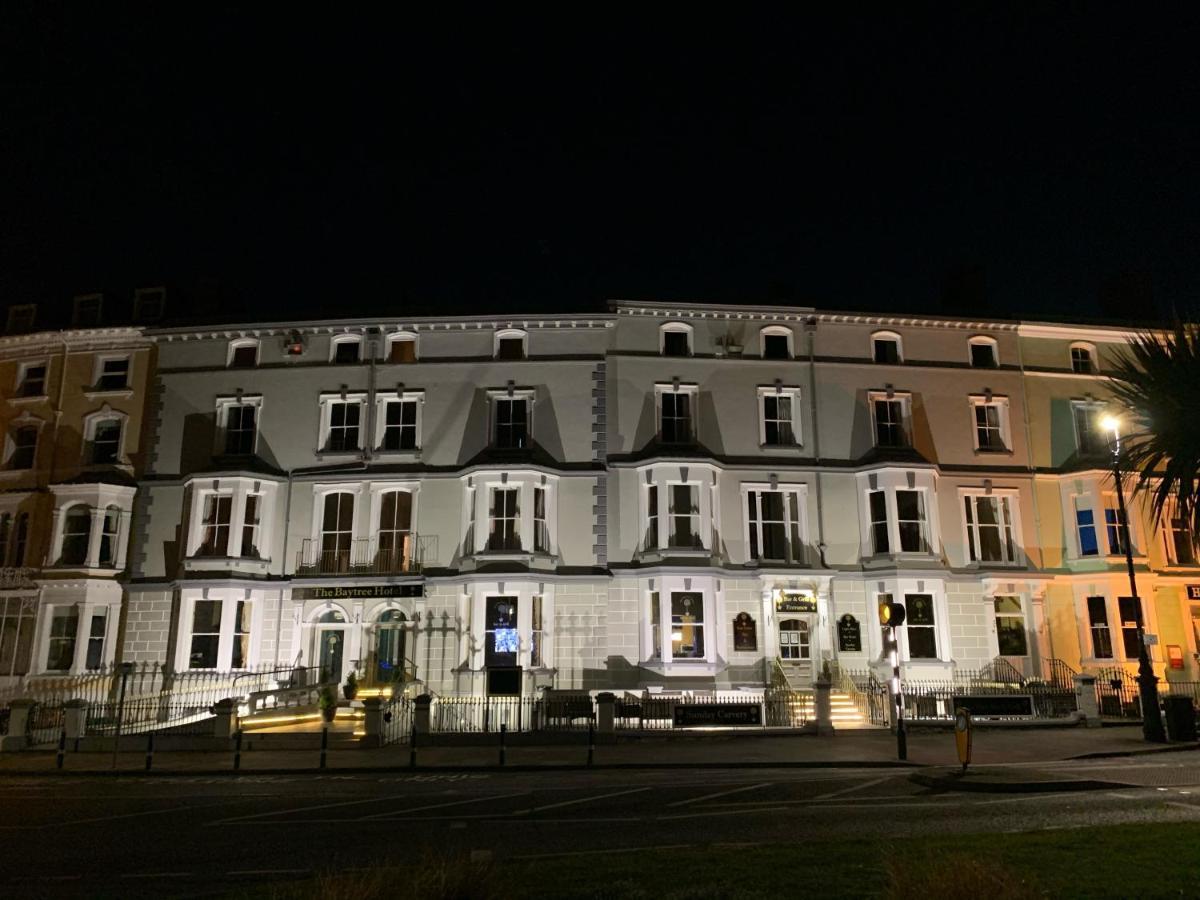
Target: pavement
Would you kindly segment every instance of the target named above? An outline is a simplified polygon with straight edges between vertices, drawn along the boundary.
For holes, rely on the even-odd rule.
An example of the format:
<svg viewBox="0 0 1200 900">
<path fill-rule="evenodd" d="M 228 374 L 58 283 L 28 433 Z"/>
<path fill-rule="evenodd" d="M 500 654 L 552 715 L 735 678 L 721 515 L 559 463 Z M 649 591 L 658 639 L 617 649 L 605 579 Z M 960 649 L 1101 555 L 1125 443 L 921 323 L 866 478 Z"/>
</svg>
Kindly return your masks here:
<svg viewBox="0 0 1200 900">
<path fill-rule="evenodd" d="M 885 730 L 845 730 L 829 736 L 719 733 L 712 732 L 627 736 L 615 744 L 597 744 L 592 751 L 592 769 L 747 768 L 891 768 L 958 767 L 953 732 L 920 729 L 909 732 L 907 761 L 898 761 L 895 737 Z M 1136 726 L 1103 728 L 977 729 L 973 742 L 973 765 L 979 773 L 997 766 L 1028 767 L 1061 760 L 1118 758 L 1160 753 L 1179 754 L 1200 749 L 1200 744 L 1147 745 Z M 498 735 L 491 745 L 457 746 L 418 745 L 415 768 L 422 771 L 567 770 L 588 767 L 587 733 L 580 733 L 577 740 L 545 746 L 505 746 L 502 759 Z M 145 752 L 66 752 L 60 772 L 54 750 L 0 754 L 0 776 L 28 774 L 114 774 L 146 771 Z M 385 772 L 411 768 L 412 758 L 407 745 L 327 751 L 324 772 Z M 313 735 L 311 746 L 285 750 L 257 749 L 241 753 L 240 773 L 320 772 L 319 735 Z M 184 751 L 154 753 L 151 773 L 235 775 L 233 752 Z M 945 779 L 938 786 L 946 789 L 985 782 L 983 775 L 965 780 L 935 769 L 929 775 Z"/>
</svg>

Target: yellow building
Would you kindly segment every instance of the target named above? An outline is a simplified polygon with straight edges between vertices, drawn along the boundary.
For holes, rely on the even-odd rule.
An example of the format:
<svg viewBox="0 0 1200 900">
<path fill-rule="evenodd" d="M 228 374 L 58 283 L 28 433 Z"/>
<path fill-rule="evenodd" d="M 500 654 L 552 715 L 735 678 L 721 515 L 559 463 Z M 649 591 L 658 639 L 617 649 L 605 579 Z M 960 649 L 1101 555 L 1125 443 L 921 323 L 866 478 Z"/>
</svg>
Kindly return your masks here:
<svg viewBox="0 0 1200 900">
<path fill-rule="evenodd" d="M 111 664 L 117 652 L 127 550 L 138 478 L 143 464 L 143 408 L 153 366 L 153 346 L 138 327 L 81 327 L 70 330 L 34 332 L 0 337 L 0 404 L 5 442 L 0 470 L 0 686 L 27 675 L 82 672 Z M 21 330 L 20 307 L 10 308 L 9 332 Z"/>
</svg>

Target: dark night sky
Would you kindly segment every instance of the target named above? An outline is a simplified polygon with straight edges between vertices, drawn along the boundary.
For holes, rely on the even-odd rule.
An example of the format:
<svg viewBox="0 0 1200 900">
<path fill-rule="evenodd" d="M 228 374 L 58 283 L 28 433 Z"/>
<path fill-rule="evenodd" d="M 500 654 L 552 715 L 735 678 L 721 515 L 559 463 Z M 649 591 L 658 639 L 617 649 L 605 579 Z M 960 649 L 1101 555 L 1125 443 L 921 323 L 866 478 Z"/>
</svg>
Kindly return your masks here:
<svg viewBox="0 0 1200 900">
<path fill-rule="evenodd" d="M 598 310 L 606 298 L 804 303 L 831 309 L 1112 317 L 1195 307 L 1200 293 L 1200 71 L 1196 22 L 1175 13 L 1132 19 L 1134 5 L 1096 16 L 1094 6 L 905 6 L 906 13 L 746 22 L 681 19 L 659 25 L 603 7 L 556 20 L 481 19 L 464 9 L 450 25 L 404 16 L 331 20 L 274 4 L 273 15 L 205 5 L 168 19 L 148 6 L 121 15 L 33 3 L 0 12 L 0 302 L 62 300 L 86 290 L 125 296 L 135 285 L 166 282 L 175 315 L 210 314 L 242 319 L 376 312 Z"/>
</svg>

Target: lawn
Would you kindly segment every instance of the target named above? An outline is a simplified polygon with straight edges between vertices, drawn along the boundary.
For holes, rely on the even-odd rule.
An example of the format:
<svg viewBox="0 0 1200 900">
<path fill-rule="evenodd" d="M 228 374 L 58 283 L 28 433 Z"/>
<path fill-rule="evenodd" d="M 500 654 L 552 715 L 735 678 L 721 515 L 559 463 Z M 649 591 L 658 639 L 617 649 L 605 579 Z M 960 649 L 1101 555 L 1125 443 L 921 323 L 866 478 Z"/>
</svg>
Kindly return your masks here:
<svg viewBox="0 0 1200 900">
<path fill-rule="evenodd" d="M 1010 900 L 1038 897 L 1102 898 L 1200 897 L 1200 823 L 1117 826 L 1007 834 L 924 837 L 887 845 L 874 841 L 811 841 L 794 845 L 731 846 L 579 855 L 530 861 L 470 862 L 464 859 L 429 857 L 424 865 L 329 876 L 297 885 L 276 888 L 268 896 L 296 898 L 478 898 L 486 900 L 534 896 L 585 900 L 727 898 L 774 898 L 782 896 L 913 898 L 932 900 L 963 897 Z"/>
</svg>

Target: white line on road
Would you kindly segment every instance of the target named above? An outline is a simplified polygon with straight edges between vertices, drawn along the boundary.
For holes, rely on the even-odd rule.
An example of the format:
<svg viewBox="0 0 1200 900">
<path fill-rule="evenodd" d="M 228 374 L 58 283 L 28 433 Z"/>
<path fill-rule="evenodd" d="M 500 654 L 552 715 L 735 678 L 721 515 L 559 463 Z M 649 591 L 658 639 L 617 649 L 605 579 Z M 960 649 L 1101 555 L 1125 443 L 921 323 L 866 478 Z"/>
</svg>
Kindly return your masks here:
<svg viewBox="0 0 1200 900">
<path fill-rule="evenodd" d="M 392 795 L 385 797 L 378 797 L 316 805 L 304 807 L 276 810 L 236 817 L 205 823 L 210 826 L 227 824 L 276 816 L 355 805 L 401 799 L 408 795 Z"/>
<path fill-rule="evenodd" d="M 127 873 L 120 875 L 121 878 L 130 879 L 153 878 L 170 878 L 193 877 L 194 873 L 190 872 L 162 872 L 158 873 Z"/>
<path fill-rule="evenodd" d="M 529 792 L 520 792 L 501 795 L 492 795 L 453 801 L 397 810 L 389 810 L 385 812 L 359 817 L 356 821 L 400 817 L 408 813 L 476 803 L 492 800 L 500 800 L 523 796 L 527 796 Z"/>
<path fill-rule="evenodd" d="M 651 790 L 653 787 L 641 787 L 604 794 L 575 799 L 547 805 L 537 806 L 530 809 L 513 812 L 513 816 L 527 815 L 532 813 L 574 805 Z"/>
<path fill-rule="evenodd" d="M 772 783 L 761 783 L 739 787 L 728 790 L 687 799 L 668 804 L 668 808 L 683 806 L 734 794 L 740 793 L 764 787 L 770 786 Z"/>
<path fill-rule="evenodd" d="M 236 870 L 232 870 L 225 873 L 227 877 L 238 876 L 267 876 L 278 875 L 307 874 L 312 871 L 311 869 L 289 868 L 283 868 L 279 869 Z"/>
<path fill-rule="evenodd" d="M 29 827 L 35 829 L 40 829 L 69 826 L 125 819 L 137 817 L 169 813 L 176 813 L 186 810 L 207 808 L 203 806 L 188 806 L 186 807 L 176 807 L 121 814 L 51 823 Z"/>
<path fill-rule="evenodd" d="M 750 809 L 745 809 L 721 811 L 709 811 L 658 817 L 659 821 L 677 820 L 706 817 L 716 817 L 786 811 L 788 807 L 777 806 L 775 807 L 757 807 Z"/>
<path fill-rule="evenodd" d="M 889 780 L 889 775 L 864 782 L 818 796 L 814 798 L 814 801 L 821 801 L 826 800 L 883 783 Z"/>
<path fill-rule="evenodd" d="M 607 855 L 625 853 L 687 849 L 694 845 L 686 844 L 679 844 L 675 845 L 661 845 L 604 849 L 595 849 L 539 854 L 513 855 L 511 859 L 531 860 L 578 856 Z"/>
</svg>

